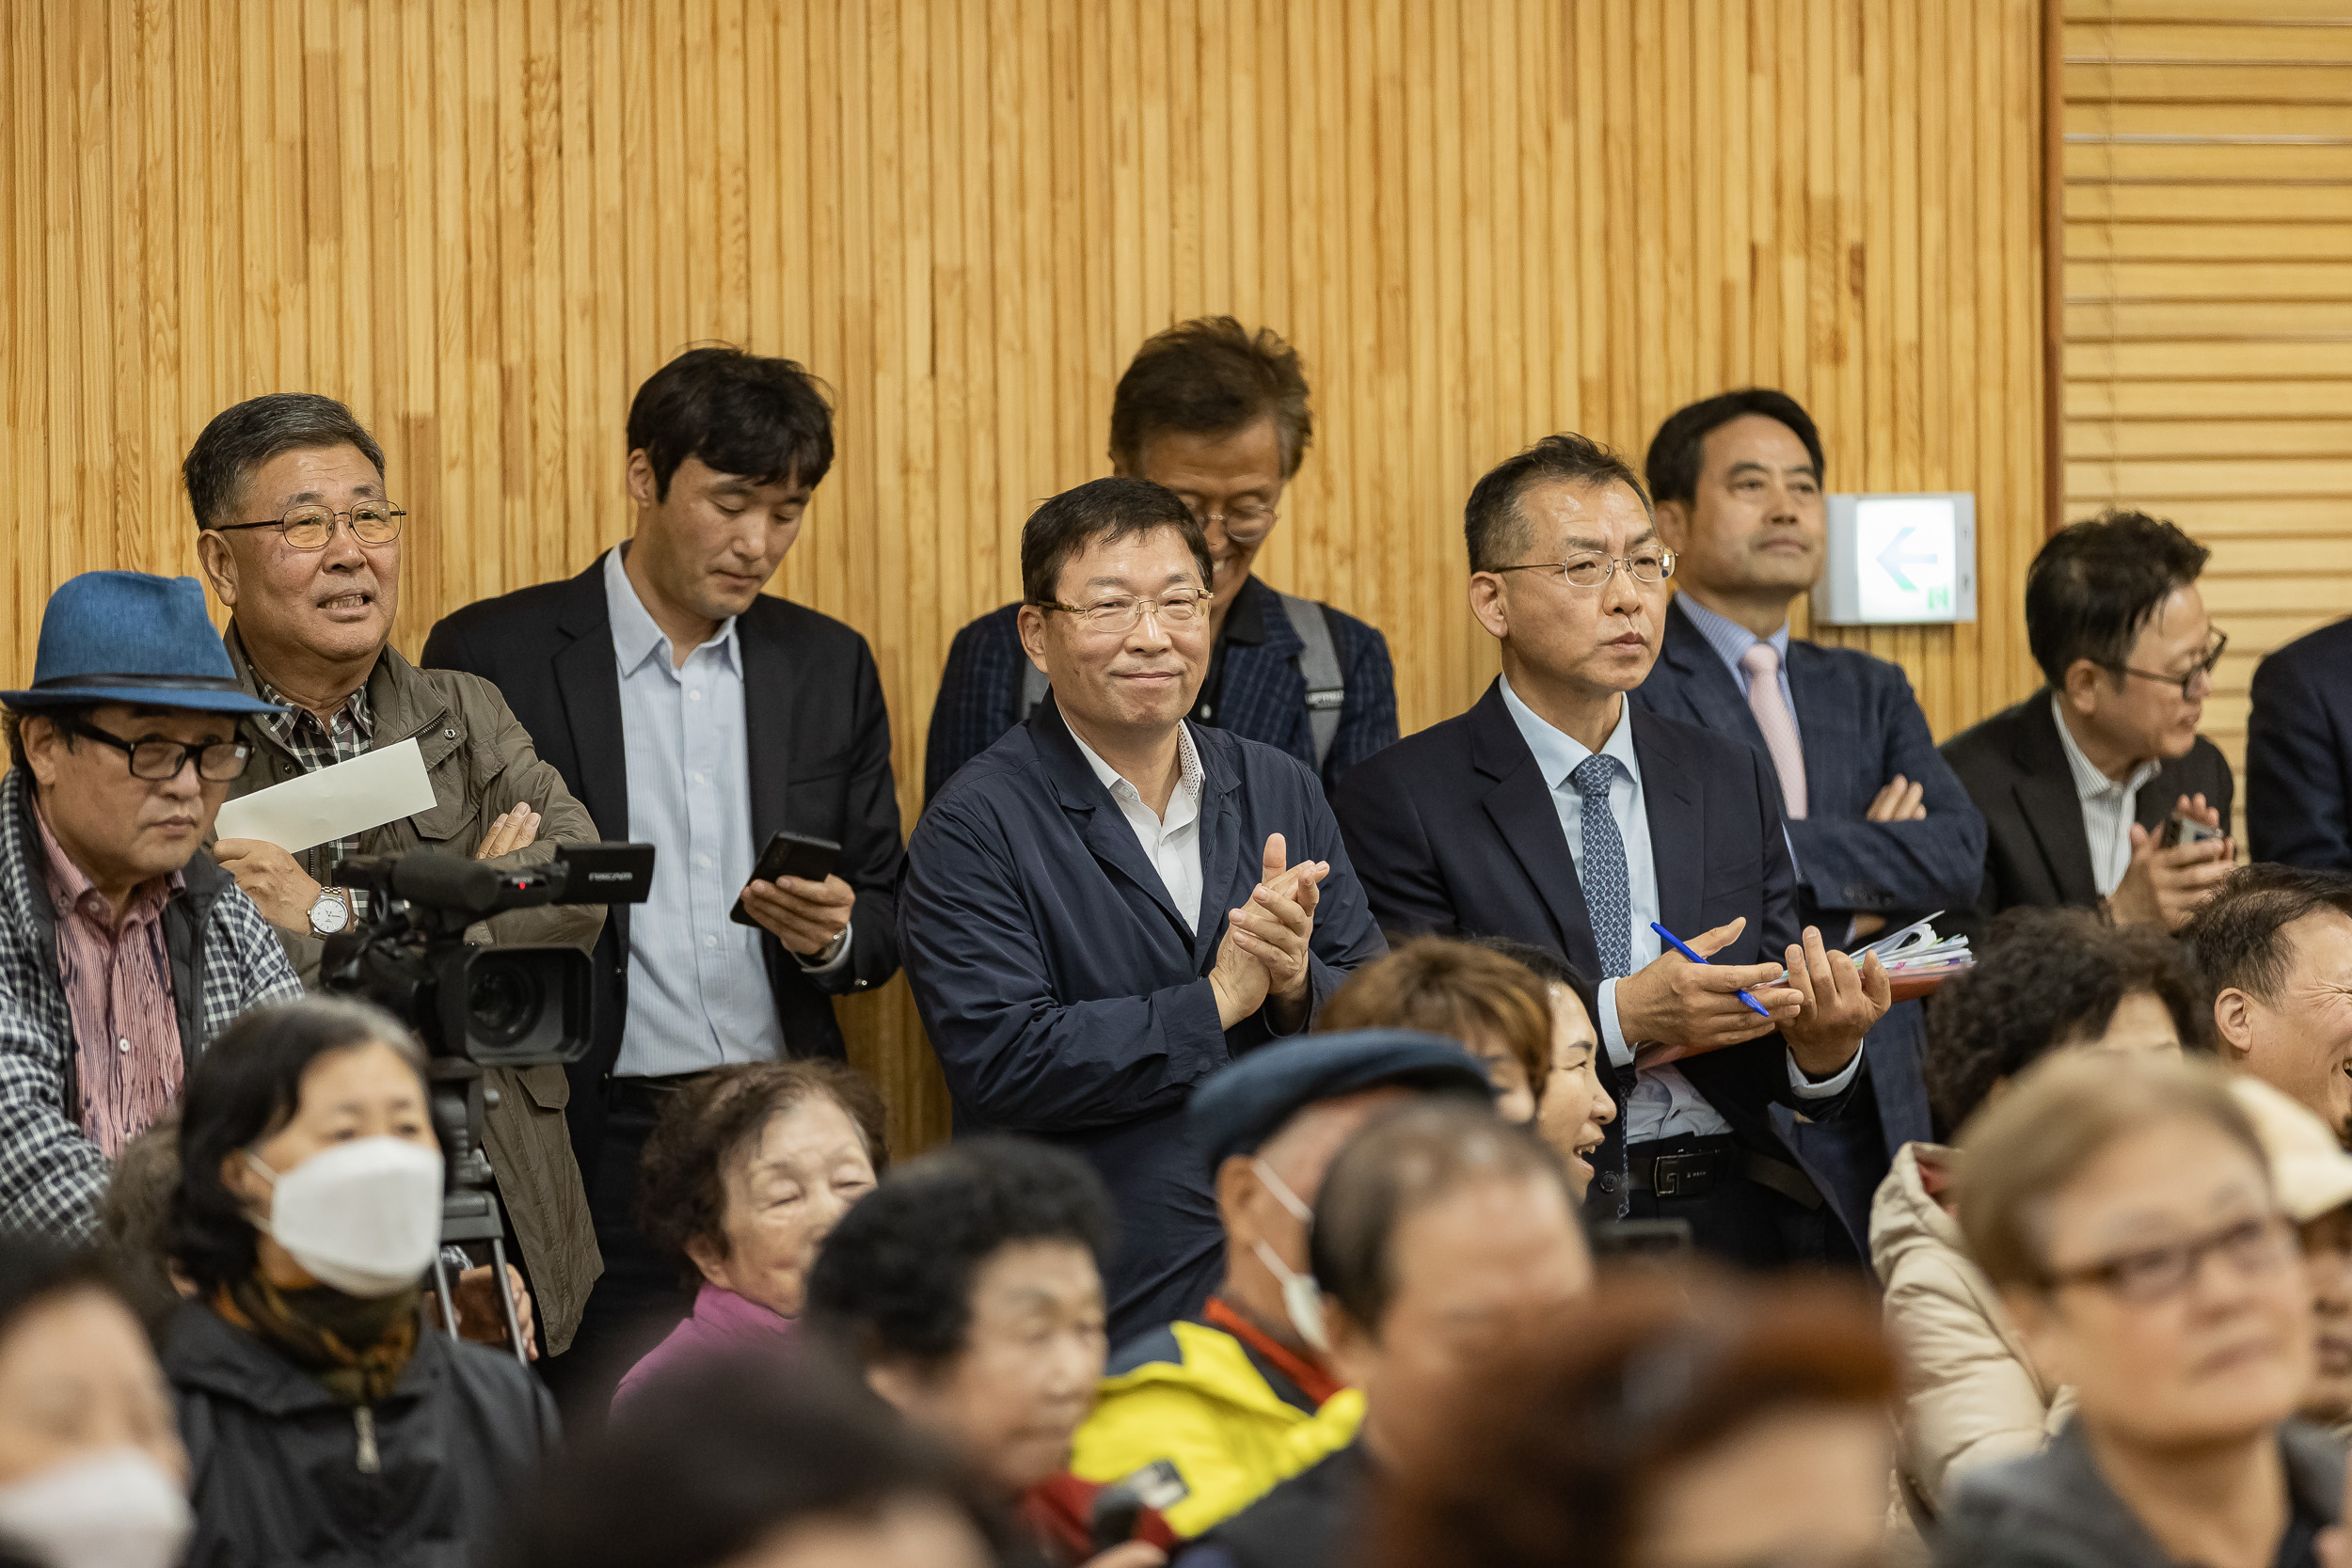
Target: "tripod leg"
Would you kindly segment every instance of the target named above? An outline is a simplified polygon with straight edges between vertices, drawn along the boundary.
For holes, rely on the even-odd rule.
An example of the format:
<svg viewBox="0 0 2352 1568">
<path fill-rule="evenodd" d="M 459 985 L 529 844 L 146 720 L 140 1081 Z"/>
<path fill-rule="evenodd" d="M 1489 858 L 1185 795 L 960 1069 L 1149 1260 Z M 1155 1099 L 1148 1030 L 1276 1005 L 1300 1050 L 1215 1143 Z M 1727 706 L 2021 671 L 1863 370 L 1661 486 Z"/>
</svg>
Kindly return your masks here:
<svg viewBox="0 0 2352 1568">
<path fill-rule="evenodd" d="M 501 1236 L 490 1238 L 494 1284 L 502 1312 L 510 1344 L 519 1363 L 528 1368 L 529 1354 L 515 1306 L 508 1278 L 506 1256 Z"/>
<path fill-rule="evenodd" d="M 445 1263 L 440 1254 L 437 1251 L 432 1267 L 434 1283 L 442 1316 L 445 1332 L 453 1339 L 458 1338 L 457 1318 Z"/>
</svg>

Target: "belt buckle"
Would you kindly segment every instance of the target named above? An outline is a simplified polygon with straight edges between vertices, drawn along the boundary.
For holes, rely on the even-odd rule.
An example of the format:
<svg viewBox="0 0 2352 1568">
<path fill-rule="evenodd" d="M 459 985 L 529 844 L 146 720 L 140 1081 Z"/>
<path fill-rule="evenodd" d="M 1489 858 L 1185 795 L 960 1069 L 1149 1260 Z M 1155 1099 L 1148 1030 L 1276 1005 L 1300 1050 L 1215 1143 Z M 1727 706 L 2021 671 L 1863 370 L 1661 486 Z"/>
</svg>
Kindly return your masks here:
<svg viewBox="0 0 2352 1568">
<path fill-rule="evenodd" d="M 1652 1173 L 1652 1188 L 1657 1197 L 1697 1196 L 1708 1183 L 1708 1155 L 1702 1150 L 1677 1154 L 1658 1156 L 1655 1161 Z"/>
</svg>

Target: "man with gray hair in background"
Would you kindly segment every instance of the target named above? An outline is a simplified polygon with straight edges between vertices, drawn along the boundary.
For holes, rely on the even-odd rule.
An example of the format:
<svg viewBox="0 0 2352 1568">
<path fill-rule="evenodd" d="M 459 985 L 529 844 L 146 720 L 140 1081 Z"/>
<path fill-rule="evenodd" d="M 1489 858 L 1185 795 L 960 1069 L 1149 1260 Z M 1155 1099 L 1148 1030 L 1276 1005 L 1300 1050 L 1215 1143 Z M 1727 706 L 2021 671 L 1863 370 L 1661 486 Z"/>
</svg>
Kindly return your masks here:
<svg viewBox="0 0 2352 1568">
<path fill-rule="evenodd" d="M 405 511 L 389 499 L 381 447 L 344 404 L 312 393 L 275 393 L 245 401 L 217 415 L 199 436 L 183 466 L 204 577 L 232 617 L 224 640 L 239 683 L 274 710 L 241 721 L 248 758 L 231 799 L 282 784 L 310 772 L 414 740 L 436 799 L 433 808 L 295 852 L 256 838 L 223 838 L 215 858 L 260 908 L 307 984 L 315 988 L 324 942 L 366 915 L 352 891 L 334 885 L 337 869 L 350 857 L 437 850 L 519 869 L 548 863 L 560 845 L 596 842 L 596 827 L 491 684 L 469 673 L 417 669 L 389 644 L 400 595 Z M 484 1131 L 486 1149 L 532 1284 L 549 1354 L 564 1349 L 600 1265 L 581 1180 L 565 1128 L 566 1079 L 561 1066 L 488 1069 L 485 1084 L 498 1092 Z M 603 924 L 601 908 L 556 905 L 499 913 L 469 934 L 497 943 L 591 946 Z"/>
</svg>

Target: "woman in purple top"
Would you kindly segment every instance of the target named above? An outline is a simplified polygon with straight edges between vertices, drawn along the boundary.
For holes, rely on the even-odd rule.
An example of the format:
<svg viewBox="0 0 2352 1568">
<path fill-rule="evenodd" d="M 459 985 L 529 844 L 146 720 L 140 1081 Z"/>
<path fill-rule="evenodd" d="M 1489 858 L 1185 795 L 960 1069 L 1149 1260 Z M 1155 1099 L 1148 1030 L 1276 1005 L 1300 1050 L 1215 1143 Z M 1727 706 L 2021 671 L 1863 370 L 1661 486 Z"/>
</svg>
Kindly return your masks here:
<svg viewBox="0 0 2352 1568">
<path fill-rule="evenodd" d="M 649 1243 L 672 1259 L 697 1292 L 692 1313 L 625 1375 L 613 1398 L 616 1418 L 654 1382 L 716 1354 L 782 1352 L 794 1338 L 807 1275 L 820 1243 L 846 1211 L 873 1188 L 887 1161 L 882 1099 L 868 1081 L 848 1068 L 822 1059 L 734 1066 L 707 1073 L 676 1094 L 646 1144 L 641 1173 L 641 1222 Z"/>
</svg>

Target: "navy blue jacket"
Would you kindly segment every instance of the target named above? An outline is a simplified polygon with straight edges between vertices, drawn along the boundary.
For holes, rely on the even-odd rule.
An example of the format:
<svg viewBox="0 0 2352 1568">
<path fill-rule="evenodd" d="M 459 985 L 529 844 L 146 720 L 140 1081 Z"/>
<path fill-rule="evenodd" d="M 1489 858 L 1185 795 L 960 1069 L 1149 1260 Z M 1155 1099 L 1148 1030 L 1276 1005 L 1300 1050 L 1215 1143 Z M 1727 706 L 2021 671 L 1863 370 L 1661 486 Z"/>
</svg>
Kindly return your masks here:
<svg viewBox="0 0 2352 1568">
<path fill-rule="evenodd" d="M 1314 751 L 1305 702 L 1306 683 L 1295 661 L 1303 645 L 1274 594 L 1253 577 L 1246 584 L 1224 623 L 1222 668 L 1215 723 L 1219 728 L 1285 752 L 1313 769 Z M 928 733 L 925 765 L 926 800 L 935 798 L 955 772 L 1020 722 L 1022 677 L 1029 662 L 1019 642 L 1017 603 L 1000 608 L 961 628 L 951 644 Z M 1327 790 L 1358 763 L 1398 738 L 1398 723 L 1391 660 L 1383 634 L 1366 623 L 1325 605 L 1345 691 L 1341 721 L 1321 778 Z M 1247 641 L 1236 633 L 1253 621 L 1263 629 L 1261 641 Z M 1258 615 L 1245 618 L 1244 604 L 1257 600 Z"/>
<path fill-rule="evenodd" d="M 1986 825 L 1961 782 L 1936 748 L 1928 722 L 1900 667 L 1859 651 L 1790 639 L 1786 668 L 1805 761 L 1809 816 L 1786 822 L 1796 863 L 1801 919 L 1821 926 L 1834 942 L 1850 913 L 1870 911 L 1899 926 L 1939 910 L 1957 911 L 1973 906 L 1984 868 Z M 1667 610 L 1660 659 L 1632 699 L 1650 711 L 1747 742 L 1771 764 L 1763 736 L 1734 677 L 1677 599 Z M 1898 774 L 1923 786 L 1924 821 L 1871 823 L 1864 816 L 1878 791 Z"/>
<path fill-rule="evenodd" d="M 2344 620 L 2312 632 L 2273 652 L 2258 665 L 2252 679 L 2246 757 L 2248 832 L 2252 859 L 2352 874 L 2352 620 Z"/>
<path fill-rule="evenodd" d="M 1269 747 L 1193 724 L 1191 733 L 1205 773 L 1200 831 L 1204 893 L 1198 934 L 1187 929 L 1127 821 L 1088 765 L 1052 702 L 967 766 L 927 809 L 910 843 L 898 912 L 900 949 L 920 1012 L 953 1097 L 959 1132 L 1009 1132 L 1058 1142 L 1089 1158 L 1119 1204 L 1122 1243 L 1106 1275 L 1113 1341 L 1197 1310 L 1222 1275 L 1223 1235 L 1208 1171 L 1186 1135 L 1183 1112 L 1196 1085 L 1272 1036 L 1263 1012 L 1225 1031 L 1209 980 L 1229 910 L 1243 905 L 1259 880 L 1265 837 L 1282 832 L 1291 863 L 1330 861 L 1315 917 L 1311 1008 L 1318 1009 L 1350 972 L 1386 950 L 1320 787 L 1306 767 Z"/>
<path fill-rule="evenodd" d="M 1549 787 L 1504 704 L 1498 680 L 1470 711 L 1406 738 L 1349 774 L 1332 801 L 1350 854 L 1383 929 L 1392 935 L 1502 936 L 1551 948 L 1592 976 L 1603 974 L 1581 886 Z M 1661 924 L 1683 937 L 1745 917 L 1746 927 L 1719 961 L 1742 965 L 1777 959 L 1798 937 L 1794 879 L 1782 825 L 1777 781 L 1761 753 L 1738 741 L 1635 707 L 1630 711 L 1652 842 Z M 1751 1150 L 1804 1167 L 1851 1227 L 1851 1206 L 1867 1215 L 1868 1194 L 1846 1195 L 1835 1172 L 1814 1169 L 1793 1141 L 1794 1111 L 1783 1038 L 1774 1033 L 1676 1064 Z M 1612 1215 L 1623 1186 L 1623 1074 L 1604 1074 L 1620 1106 L 1597 1166 L 1595 1202 Z M 1838 1119 L 1866 1096 L 1851 1092 L 1836 1099 L 1801 1102 L 1810 1119 Z"/>
</svg>

